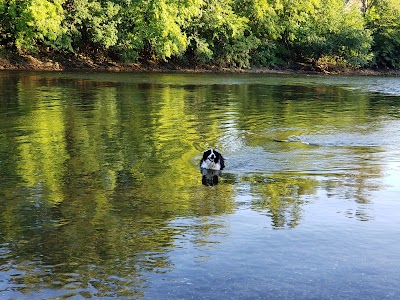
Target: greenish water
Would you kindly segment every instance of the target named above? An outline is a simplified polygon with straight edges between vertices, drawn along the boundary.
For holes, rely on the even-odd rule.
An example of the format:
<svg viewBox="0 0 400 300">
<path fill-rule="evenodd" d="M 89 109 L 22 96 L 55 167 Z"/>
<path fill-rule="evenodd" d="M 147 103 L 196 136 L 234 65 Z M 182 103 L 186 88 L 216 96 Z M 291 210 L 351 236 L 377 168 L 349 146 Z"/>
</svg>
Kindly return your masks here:
<svg viewBox="0 0 400 300">
<path fill-rule="evenodd" d="M 400 78 L 249 75 L 114 74 L 0 72 L 0 299 L 110 299 L 400 299 L 400 294 L 400 92 Z M 226 166 L 216 186 L 204 186 L 198 166 L 202 151 L 210 147 L 218 148 L 226 158 Z"/>
</svg>

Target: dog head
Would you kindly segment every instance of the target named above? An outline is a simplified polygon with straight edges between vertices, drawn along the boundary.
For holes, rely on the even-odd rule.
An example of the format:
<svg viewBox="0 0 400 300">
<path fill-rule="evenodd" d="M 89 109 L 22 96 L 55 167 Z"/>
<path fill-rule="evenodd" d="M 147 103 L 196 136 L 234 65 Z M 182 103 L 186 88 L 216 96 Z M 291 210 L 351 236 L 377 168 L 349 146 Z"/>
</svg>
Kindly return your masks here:
<svg viewBox="0 0 400 300">
<path fill-rule="evenodd" d="M 218 162 L 220 157 L 221 157 L 221 154 L 215 150 L 211 149 L 207 149 L 209 150 L 204 151 L 203 156 L 203 161 L 207 161 L 211 162 L 216 163 Z"/>
<path fill-rule="evenodd" d="M 213 149 L 209 149 L 209 150 L 204 151 L 202 159 L 200 163 L 200 168 L 210 169 L 215 170 L 221 170 L 225 167 L 224 163 L 224 159 L 221 154 L 217 151 Z"/>
</svg>

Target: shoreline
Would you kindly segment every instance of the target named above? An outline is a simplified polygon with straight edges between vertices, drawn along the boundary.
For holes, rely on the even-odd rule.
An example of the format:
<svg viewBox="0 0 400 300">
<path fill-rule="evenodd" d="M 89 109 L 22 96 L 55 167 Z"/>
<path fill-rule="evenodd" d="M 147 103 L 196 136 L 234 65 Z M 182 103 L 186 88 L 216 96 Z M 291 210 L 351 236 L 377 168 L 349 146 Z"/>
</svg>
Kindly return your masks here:
<svg viewBox="0 0 400 300">
<path fill-rule="evenodd" d="M 214 66 L 197 66 L 193 68 L 164 63 L 125 63 L 104 59 L 97 61 L 82 56 L 74 57 L 39 58 L 29 55 L 24 55 L 11 58 L 0 56 L 0 71 L 45 71 L 68 72 L 113 72 L 118 73 L 141 72 L 168 73 L 189 73 L 197 74 L 206 73 L 243 74 L 272 74 L 293 75 L 295 74 L 314 75 L 360 76 L 400 76 L 400 70 L 386 69 L 370 69 L 366 68 L 352 69 L 334 66 L 326 69 L 316 69 L 306 64 L 299 64 L 294 67 L 280 68 L 254 67 L 246 68 L 225 68 Z"/>
</svg>

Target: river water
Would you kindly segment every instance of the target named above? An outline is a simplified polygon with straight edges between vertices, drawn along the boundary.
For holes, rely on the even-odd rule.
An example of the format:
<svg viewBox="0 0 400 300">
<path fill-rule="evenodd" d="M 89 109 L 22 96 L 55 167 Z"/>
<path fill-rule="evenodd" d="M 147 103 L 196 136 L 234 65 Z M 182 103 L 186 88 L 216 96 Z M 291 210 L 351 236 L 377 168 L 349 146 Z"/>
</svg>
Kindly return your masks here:
<svg viewBox="0 0 400 300">
<path fill-rule="evenodd" d="M 400 299 L 400 78 L 384 77 L 334 77 L 318 76 L 193 74 L 0 72 L 0 299 L 379 299 Z M 226 167 L 219 176 L 217 185 L 205 186 L 199 167 L 202 150 L 217 148 L 225 157 Z"/>
</svg>

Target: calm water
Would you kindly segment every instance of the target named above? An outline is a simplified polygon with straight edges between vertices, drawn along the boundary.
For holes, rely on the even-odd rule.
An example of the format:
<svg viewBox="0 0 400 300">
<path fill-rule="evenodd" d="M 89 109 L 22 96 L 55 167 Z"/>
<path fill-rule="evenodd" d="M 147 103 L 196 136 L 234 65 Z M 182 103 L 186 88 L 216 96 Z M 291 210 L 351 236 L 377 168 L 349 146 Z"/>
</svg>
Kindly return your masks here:
<svg viewBox="0 0 400 300">
<path fill-rule="evenodd" d="M 90 74 L 1 72 L 0 81 L 0 299 L 111 299 L 400 299 L 400 78 L 245 75 L 115 74 Z M 227 166 L 220 176 L 218 186 L 203 186 L 198 164 L 202 151 L 213 146 L 224 154 Z"/>
</svg>

